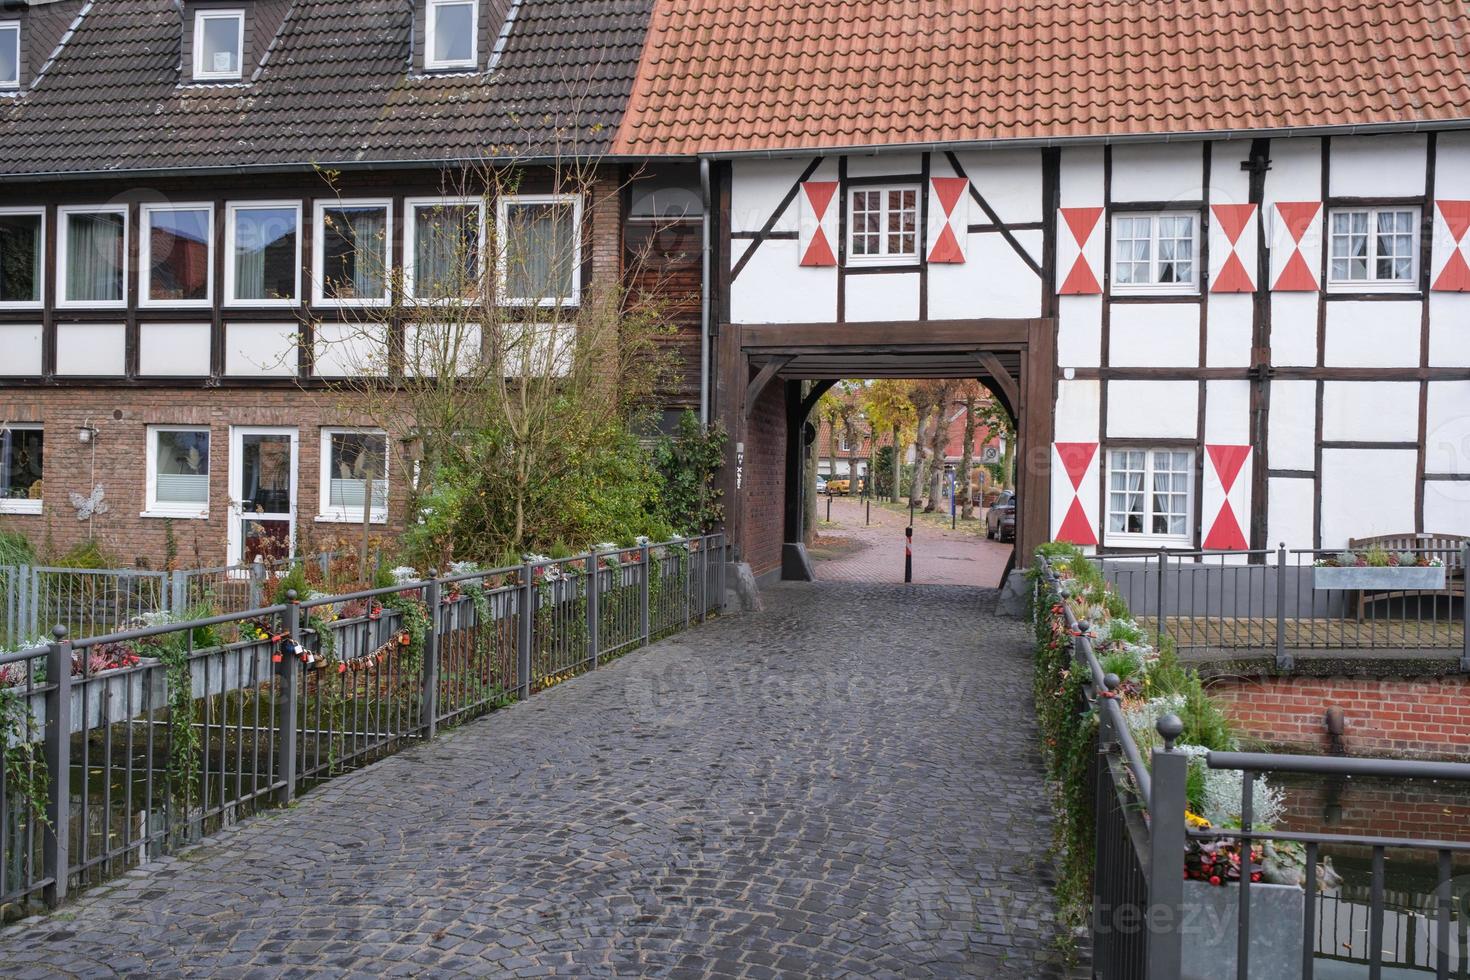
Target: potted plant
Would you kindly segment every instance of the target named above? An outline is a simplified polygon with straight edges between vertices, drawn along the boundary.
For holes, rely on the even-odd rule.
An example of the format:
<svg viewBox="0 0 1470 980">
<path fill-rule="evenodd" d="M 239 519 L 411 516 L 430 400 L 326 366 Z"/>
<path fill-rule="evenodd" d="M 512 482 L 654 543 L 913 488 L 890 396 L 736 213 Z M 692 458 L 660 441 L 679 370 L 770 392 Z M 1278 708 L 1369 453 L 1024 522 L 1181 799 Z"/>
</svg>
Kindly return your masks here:
<svg viewBox="0 0 1470 980">
<path fill-rule="evenodd" d="M 1420 552 L 1390 552 L 1379 549 L 1364 551 L 1346 551 L 1319 559 L 1314 563 L 1313 586 L 1315 590 L 1432 591 L 1445 589 L 1446 572 L 1442 559 Z"/>
</svg>

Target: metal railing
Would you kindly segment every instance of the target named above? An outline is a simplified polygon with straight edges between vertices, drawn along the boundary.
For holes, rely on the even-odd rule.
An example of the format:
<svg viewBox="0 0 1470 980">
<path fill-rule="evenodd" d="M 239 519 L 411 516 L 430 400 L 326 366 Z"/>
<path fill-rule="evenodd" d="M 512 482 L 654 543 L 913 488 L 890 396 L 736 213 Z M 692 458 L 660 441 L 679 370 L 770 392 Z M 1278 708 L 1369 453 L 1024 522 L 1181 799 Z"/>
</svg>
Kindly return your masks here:
<svg viewBox="0 0 1470 980">
<path fill-rule="evenodd" d="M 1160 550 L 1156 552 L 1093 557 L 1114 589 L 1126 600 L 1141 624 L 1173 639 L 1177 650 L 1228 659 L 1247 652 L 1272 651 L 1280 669 L 1292 669 L 1297 651 L 1338 652 L 1383 651 L 1397 657 L 1459 657 L 1462 669 L 1470 672 L 1470 612 L 1465 599 L 1466 568 L 1470 560 L 1470 548 L 1415 548 L 1413 554 L 1440 561 L 1443 582 L 1434 586 L 1381 584 L 1358 586 L 1334 581 L 1315 562 L 1339 555 L 1333 550 L 1281 548 L 1237 552 Z M 1403 569 L 1409 575 L 1435 572 L 1425 569 Z M 1384 568 L 1381 573 L 1391 579 L 1401 572 Z"/>
<path fill-rule="evenodd" d="M 198 619 L 75 639 L 61 624 L 49 644 L 0 655 L 0 719 L 9 738 L 0 772 L 0 903 L 59 902 L 69 893 L 192 842 L 270 803 L 283 803 L 316 783 L 435 735 L 439 727 L 463 721 L 606 663 L 620 653 L 704 620 L 723 605 L 727 548 L 723 534 L 443 576 L 339 595 L 318 596 Z"/>
<path fill-rule="evenodd" d="M 1377 980 L 1396 959 L 1384 949 L 1386 898 L 1385 871 L 1389 851 L 1431 853 L 1436 863 L 1432 937 L 1427 939 L 1435 980 L 1451 980 L 1451 968 L 1470 972 L 1470 951 L 1451 943 L 1455 926 L 1464 936 L 1470 908 L 1456 911 L 1454 889 L 1456 861 L 1470 857 L 1470 842 L 1233 828 L 1190 829 L 1185 820 L 1189 762 L 1175 746 L 1184 724 L 1169 714 L 1156 723 L 1164 747 L 1151 750 L 1147 764 L 1118 704 L 1116 675 L 1105 674 L 1089 638 L 1090 623 L 1078 621 L 1069 603 L 1062 602 L 1063 617 L 1074 640 L 1074 663 L 1091 678 L 1084 695 L 1098 716 L 1093 867 L 1092 975 L 1101 980 L 1171 980 L 1205 975 L 1250 980 L 1252 959 L 1280 958 L 1280 947 L 1264 943 L 1252 926 L 1252 893 L 1264 886 L 1252 883 L 1252 847 L 1268 841 L 1297 843 L 1306 849 L 1300 917 L 1300 977 L 1314 980 L 1324 904 L 1318 889 L 1318 865 L 1324 847 L 1365 849 L 1373 856 L 1367 899 L 1368 935 L 1364 955 L 1352 960 L 1365 965 L 1370 980 Z M 1340 777 L 1442 780 L 1470 784 L 1470 764 L 1212 751 L 1203 756 L 1208 769 L 1241 771 L 1242 828 L 1253 828 L 1254 781 L 1269 773 L 1306 773 Z M 1242 842 L 1239 883 L 1222 887 L 1234 891 L 1231 923 L 1212 922 L 1186 899 L 1184 869 L 1188 841 Z M 1060 578 L 1044 557 L 1038 556 L 1041 572 L 1055 590 Z M 1233 930 L 1233 948 L 1221 956 L 1222 924 Z M 1198 962 L 1206 945 L 1212 972 L 1202 973 Z M 1275 935 L 1282 924 L 1278 919 L 1267 924 Z M 1470 895 L 1470 885 L 1461 877 L 1461 887 Z"/>
</svg>

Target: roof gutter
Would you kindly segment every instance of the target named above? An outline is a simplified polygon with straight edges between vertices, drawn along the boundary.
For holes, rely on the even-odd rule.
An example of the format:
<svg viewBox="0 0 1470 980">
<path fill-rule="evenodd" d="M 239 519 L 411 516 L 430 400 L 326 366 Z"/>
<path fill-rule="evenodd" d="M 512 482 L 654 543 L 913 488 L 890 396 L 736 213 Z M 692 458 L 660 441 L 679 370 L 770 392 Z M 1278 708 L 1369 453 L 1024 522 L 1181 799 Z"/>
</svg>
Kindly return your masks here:
<svg viewBox="0 0 1470 980">
<path fill-rule="evenodd" d="M 807 155 L 841 153 L 859 155 L 1022 148 L 1032 149 L 1141 143 L 1218 141 L 1239 139 L 1403 134 L 1470 128 L 1470 116 L 1455 119 L 1310 126 L 1271 127 L 1141 134 L 1029 137 L 881 144 L 831 145 L 704 152 L 697 155 L 711 160 L 768 159 Z"/>
</svg>

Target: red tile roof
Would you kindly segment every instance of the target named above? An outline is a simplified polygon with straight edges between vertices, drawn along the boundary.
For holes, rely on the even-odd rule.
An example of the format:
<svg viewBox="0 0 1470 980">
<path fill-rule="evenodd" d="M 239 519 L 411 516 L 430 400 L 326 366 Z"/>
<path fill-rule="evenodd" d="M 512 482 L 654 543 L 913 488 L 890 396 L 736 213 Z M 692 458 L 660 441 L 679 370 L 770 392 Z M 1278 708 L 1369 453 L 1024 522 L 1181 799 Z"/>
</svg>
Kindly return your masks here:
<svg viewBox="0 0 1470 980">
<path fill-rule="evenodd" d="M 1087 137 L 1454 120 L 1470 117 L 1470 11 L 1465 3 L 1422 0 L 861 0 L 658 0 L 629 110 L 619 129 L 616 152 L 676 154 L 994 140 Z"/>
</svg>

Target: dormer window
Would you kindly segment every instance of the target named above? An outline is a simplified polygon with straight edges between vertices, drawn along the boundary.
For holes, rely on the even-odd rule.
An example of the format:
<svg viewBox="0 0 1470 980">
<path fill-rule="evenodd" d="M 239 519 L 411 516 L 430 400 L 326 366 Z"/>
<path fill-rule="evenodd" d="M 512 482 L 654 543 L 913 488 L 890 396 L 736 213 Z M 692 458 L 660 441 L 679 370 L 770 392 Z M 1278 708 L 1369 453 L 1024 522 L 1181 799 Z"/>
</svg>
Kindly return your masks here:
<svg viewBox="0 0 1470 980">
<path fill-rule="evenodd" d="M 425 68 L 429 70 L 474 69 L 478 64 L 478 0 L 427 0 Z"/>
<path fill-rule="evenodd" d="M 19 88 L 20 74 L 20 23 L 15 21 L 0 22 L 0 90 Z"/>
<path fill-rule="evenodd" d="M 242 76 L 245 14 L 243 10 L 200 10 L 195 15 L 193 46 L 193 76 L 196 81 L 239 80 Z"/>
</svg>

